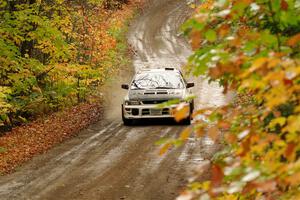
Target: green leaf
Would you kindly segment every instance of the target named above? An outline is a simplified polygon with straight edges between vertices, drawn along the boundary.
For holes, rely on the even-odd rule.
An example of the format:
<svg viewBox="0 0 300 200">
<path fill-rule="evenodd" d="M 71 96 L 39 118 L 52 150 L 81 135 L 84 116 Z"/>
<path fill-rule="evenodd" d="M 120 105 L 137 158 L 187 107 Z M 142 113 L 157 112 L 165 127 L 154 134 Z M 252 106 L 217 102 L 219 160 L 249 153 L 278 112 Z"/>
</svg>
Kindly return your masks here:
<svg viewBox="0 0 300 200">
<path fill-rule="evenodd" d="M 217 35 L 215 31 L 211 29 L 209 29 L 209 30 L 205 32 L 205 37 L 208 41 L 213 42 L 217 39 Z"/>
<path fill-rule="evenodd" d="M 4 153 L 8 150 L 6 148 L 2 147 L 0 147 L 0 153 Z"/>
<path fill-rule="evenodd" d="M 169 138 L 163 138 L 159 139 L 156 143 L 155 141 L 155 145 L 162 145 L 167 143 L 168 141 L 169 143 Z"/>
</svg>

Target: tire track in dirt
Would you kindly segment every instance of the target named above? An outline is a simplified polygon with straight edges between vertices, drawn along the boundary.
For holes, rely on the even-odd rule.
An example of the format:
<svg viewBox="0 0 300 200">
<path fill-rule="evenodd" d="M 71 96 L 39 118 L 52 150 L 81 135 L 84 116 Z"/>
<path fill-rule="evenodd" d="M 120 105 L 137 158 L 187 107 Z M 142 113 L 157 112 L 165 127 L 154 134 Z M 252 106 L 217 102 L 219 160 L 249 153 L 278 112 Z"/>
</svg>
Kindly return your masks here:
<svg viewBox="0 0 300 200">
<path fill-rule="evenodd" d="M 65 144 L 60 145 L 63 146 L 69 146 L 69 142 L 72 148 L 61 147 L 65 150 L 61 154 L 47 155 L 40 156 L 39 159 L 34 160 L 32 166 L 26 166 L 24 171 L 16 172 L 15 174 L 6 176 L 0 179 L 0 198 L 3 194 L 3 197 L 13 198 L 16 196 L 24 196 L 25 192 L 30 193 L 32 192 L 42 190 L 48 186 L 68 170 L 85 156 L 84 154 L 94 147 L 97 143 L 101 143 L 101 140 L 107 139 L 104 137 L 99 139 L 99 137 L 106 133 L 111 133 L 117 127 L 118 127 L 116 123 L 111 123 L 107 125 L 100 131 L 94 133 L 96 134 L 87 134 L 88 137 L 82 140 L 79 137 L 75 143 L 70 141 Z M 58 150 L 59 152 L 59 147 L 53 151 Z M 112 137 L 109 134 L 108 137 Z M 118 123 L 120 126 L 120 121 Z M 10 184 L 13 182 L 15 184 Z"/>
</svg>

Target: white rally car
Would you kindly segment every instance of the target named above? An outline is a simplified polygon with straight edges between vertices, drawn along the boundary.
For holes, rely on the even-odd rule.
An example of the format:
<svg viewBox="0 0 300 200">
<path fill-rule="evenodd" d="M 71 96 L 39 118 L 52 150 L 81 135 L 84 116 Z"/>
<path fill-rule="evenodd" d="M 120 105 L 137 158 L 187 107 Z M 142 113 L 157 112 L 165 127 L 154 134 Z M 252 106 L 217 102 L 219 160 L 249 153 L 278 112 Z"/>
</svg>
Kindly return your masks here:
<svg viewBox="0 0 300 200">
<path fill-rule="evenodd" d="M 158 105 L 168 101 L 176 99 L 183 104 L 189 108 L 189 114 L 185 120 L 181 121 L 185 124 L 190 124 L 191 116 L 194 106 L 193 100 L 187 100 L 186 97 L 191 96 L 191 92 L 189 88 L 194 87 L 194 83 L 187 83 L 179 70 L 172 68 L 163 68 L 159 69 L 148 69 L 142 70 L 136 73 L 132 80 L 130 84 L 122 84 L 122 88 L 128 90 L 128 92 L 124 99 L 122 106 L 122 118 L 125 125 L 130 125 L 133 121 L 138 119 L 161 118 L 174 118 L 173 114 L 173 110 L 178 105 L 171 105 L 163 107 L 159 107 Z"/>
</svg>

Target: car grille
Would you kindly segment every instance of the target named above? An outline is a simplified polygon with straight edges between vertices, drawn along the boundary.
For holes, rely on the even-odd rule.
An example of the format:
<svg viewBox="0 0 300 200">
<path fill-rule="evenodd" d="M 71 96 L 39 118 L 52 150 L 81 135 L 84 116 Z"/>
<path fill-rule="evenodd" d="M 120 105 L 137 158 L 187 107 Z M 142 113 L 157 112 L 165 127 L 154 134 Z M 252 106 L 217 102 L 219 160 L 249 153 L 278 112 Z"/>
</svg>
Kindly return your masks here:
<svg viewBox="0 0 300 200">
<path fill-rule="evenodd" d="M 164 94 L 168 94 L 168 91 L 163 91 L 165 90 L 161 91 L 148 91 L 144 92 L 144 95 L 151 95 L 160 94 L 160 95 Z"/>
<path fill-rule="evenodd" d="M 142 115 L 145 115 L 143 116 L 148 115 L 170 115 L 170 110 L 167 108 L 163 108 L 165 109 L 142 109 Z"/>
<path fill-rule="evenodd" d="M 157 92 L 157 94 L 168 94 L 168 92 Z"/>
<path fill-rule="evenodd" d="M 154 92 L 145 92 L 144 95 L 154 95 L 156 93 Z"/>
<path fill-rule="evenodd" d="M 150 114 L 153 115 L 162 115 L 162 109 L 150 109 Z"/>
<path fill-rule="evenodd" d="M 144 104 L 159 104 L 169 101 L 167 100 L 145 100 L 141 102 Z"/>
</svg>

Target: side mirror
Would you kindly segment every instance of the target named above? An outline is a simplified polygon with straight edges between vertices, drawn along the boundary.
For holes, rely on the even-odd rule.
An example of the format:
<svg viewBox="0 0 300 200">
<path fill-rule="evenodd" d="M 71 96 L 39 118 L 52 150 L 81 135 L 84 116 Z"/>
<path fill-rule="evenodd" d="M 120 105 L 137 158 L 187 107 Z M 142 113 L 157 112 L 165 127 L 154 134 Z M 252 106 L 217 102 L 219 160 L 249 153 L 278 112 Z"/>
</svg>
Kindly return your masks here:
<svg viewBox="0 0 300 200">
<path fill-rule="evenodd" d="M 123 84 L 122 83 L 121 88 L 124 89 L 128 90 L 129 89 L 129 85 L 127 84 Z"/>
<path fill-rule="evenodd" d="M 186 84 L 188 85 L 185 87 L 190 88 L 195 86 L 195 84 L 191 82 Z"/>
</svg>

